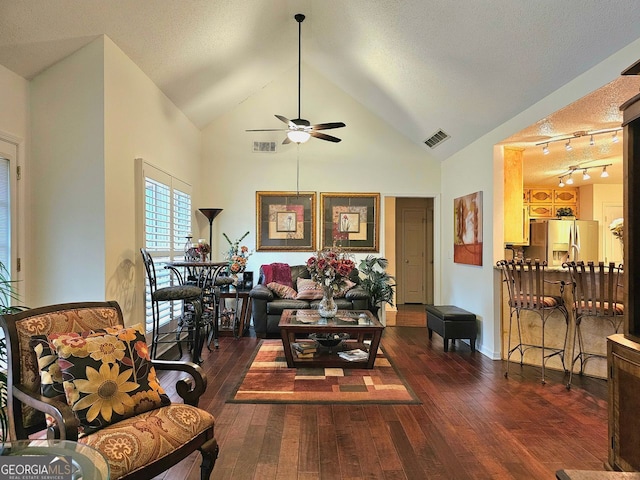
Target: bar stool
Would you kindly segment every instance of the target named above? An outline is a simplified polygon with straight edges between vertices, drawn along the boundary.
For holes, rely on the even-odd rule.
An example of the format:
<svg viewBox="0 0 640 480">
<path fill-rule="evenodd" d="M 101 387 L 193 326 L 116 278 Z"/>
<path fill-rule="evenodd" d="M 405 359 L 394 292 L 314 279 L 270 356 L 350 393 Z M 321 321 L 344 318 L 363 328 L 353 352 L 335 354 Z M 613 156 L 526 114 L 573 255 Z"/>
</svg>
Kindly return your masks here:
<svg viewBox="0 0 640 480">
<path fill-rule="evenodd" d="M 568 322 L 568 312 L 562 296 L 564 291 L 565 281 L 551 281 L 545 279 L 546 261 L 541 262 L 537 259 L 533 262 L 528 258 L 527 260 L 502 260 L 497 262 L 497 266 L 502 270 L 508 291 L 510 315 L 509 324 L 506 377 L 508 377 L 510 359 L 512 354 L 517 350 L 520 354 L 520 365 L 523 365 L 524 354 L 528 349 L 535 348 L 541 349 L 541 364 L 542 384 L 546 383 L 545 378 L 545 364 L 548 359 L 554 356 L 558 356 L 565 371 L 564 356 L 567 340 Z M 562 348 L 552 347 L 547 347 L 545 341 L 545 329 L 546 323 L 551 314 L 558 310 L 565 318 L 565 336 Z M 537 314 L 541 321 L 541 344 L 523 343 L 522 334 L 521 315 L 522 311 L 531 311 Z M 512 348 L 512 325 L 514 321 L 514 313 L 518 335 L 518 343 Z M 545 289 L 551 289 L 550 285 L 559 285 L 559 295 L 553 295 Z"/>
<path fill-rule="evenodd" d="M 156 359 L 158 343 L 177 343 L 180 357 L 182 356 L 181 335 L 185 326 L 187 327 L 190 342 L 192 342 L 193 355 L 194 361 L 198 362 L 201 345 L 200 336 L 202 313 L 202 288 L 181 283 L 180 285 L 157 288 L 157 282 L 155 266 L 152 257 L 146 249 L 140 248 L 141 253 L 150 287 L 152 313 L 153 319 L 150 358 Z M 183 302 L 182 315 L 175 330 L 160 332 L 160 313 L 159 302 L 183 301 L 192 305 L 192 311 L 187 311 Z M 175 341 L 160 338 L 170 334 L 176 334 Z"/>
<path fill-rule="evenodd" d="M 567 262 L 562 265 L 568 270 L 571 276 L 573 289 L 573 307 L 575 327 L 572 349 L 572 357 L 575 353 L 575 345 L 577 340 L 579 353 L 572 358 L 569 379 L 567 389 L 571 388 L 573 370 L 576 361 L 580 360 L 580 375 L 584 374 L 584 367 L 587 360 L 593 357 L 606 358 L 606 354 L 586 352 L 581 327 L 584 317 L 594 317 L 608 321 L 617 334 L 622 324 L 624 316 L 624 306 L 621 300 L 623 294 L 622 289 L 623 269 L 622 265 L 616 266 L 612 261 L 606 266 L 604 262 L 600 262 L 596 265 L 592 262 Z"/>
</svg>

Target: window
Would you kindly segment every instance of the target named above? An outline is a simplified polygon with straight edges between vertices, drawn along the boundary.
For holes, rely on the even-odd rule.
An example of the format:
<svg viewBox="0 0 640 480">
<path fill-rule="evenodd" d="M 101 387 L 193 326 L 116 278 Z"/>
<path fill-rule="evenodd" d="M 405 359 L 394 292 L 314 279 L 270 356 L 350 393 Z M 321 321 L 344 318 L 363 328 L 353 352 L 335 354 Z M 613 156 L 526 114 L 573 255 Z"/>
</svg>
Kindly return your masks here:
<svg viewBox="0 0 640 480">
<path fill-rule="evenodd" d="M 191 187 L 187 184 L 156 168 L 142 161 L 144 188 L 144 245 L 153 258 L 156 268 L 157 288 L 162 288 L 171 285 L 172 279 L 169 270 L 162 267 L 165 262 L 183 259 L 185 238 L 191 230 Z M 183 302 L 161 302 L 160 307 L 160 324 L 165 325 L 174 317 L 180 314 Z M 152 328 L 152 314 L 149 287 L 147 280 L 146 291 L 146 328 L 149 333 Z"/>
</svg>

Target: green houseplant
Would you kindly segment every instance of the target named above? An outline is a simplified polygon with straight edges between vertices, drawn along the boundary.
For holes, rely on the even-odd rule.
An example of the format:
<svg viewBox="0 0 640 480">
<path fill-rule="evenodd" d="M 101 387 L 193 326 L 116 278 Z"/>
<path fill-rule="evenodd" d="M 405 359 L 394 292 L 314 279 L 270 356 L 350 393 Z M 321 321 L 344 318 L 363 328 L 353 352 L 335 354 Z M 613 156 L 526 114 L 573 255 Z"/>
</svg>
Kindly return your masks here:
<svg viewBox="0 0 640 480">
<path fill-rule="evenodd" d="M 6 442 L 8 432 L 7 401 L 8 396 L 7 387 L 8 361 L 6 347 L 6 340 L 3 333 L 0 330 L 0 428 L 0 442 Z M 10 273 L 4 264 L 0 260 L 0 314 L 11 313 L 24 308 L 10 305 L 17 297 L 13 288 L 13 282 L 10 277 Z"/>
<path fill-rule="evenodd" d="M 360 285 L 370 296 L 370 311 L 377 316 L 379 309 L 385 302 L 393 306 L 393 300 L 395 289 L 394 277 L 387 273 L 388 259 L 381 257 L 376 257 L 372 255 L 368 255 L 365 259 L 360 262 L 359 269 L 361 280 Z"/>
</svg>

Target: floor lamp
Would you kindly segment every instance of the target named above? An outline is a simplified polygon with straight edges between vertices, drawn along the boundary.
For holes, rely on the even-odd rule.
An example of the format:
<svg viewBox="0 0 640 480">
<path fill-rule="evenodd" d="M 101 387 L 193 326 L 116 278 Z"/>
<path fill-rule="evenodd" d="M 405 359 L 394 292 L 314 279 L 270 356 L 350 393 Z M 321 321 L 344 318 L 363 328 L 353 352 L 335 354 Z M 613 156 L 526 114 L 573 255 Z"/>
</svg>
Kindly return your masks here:
<svg viewBox="0 0 640 480">
<path fill-rule="evenodd" d="M 200 208 L 199 210 L 209 221 L 210 229 L 209 242 L 209 246 L 212 250 L 212 223 L 215 217 L 219 215 L 223 210 L 218 208 Z"/>
</svg>

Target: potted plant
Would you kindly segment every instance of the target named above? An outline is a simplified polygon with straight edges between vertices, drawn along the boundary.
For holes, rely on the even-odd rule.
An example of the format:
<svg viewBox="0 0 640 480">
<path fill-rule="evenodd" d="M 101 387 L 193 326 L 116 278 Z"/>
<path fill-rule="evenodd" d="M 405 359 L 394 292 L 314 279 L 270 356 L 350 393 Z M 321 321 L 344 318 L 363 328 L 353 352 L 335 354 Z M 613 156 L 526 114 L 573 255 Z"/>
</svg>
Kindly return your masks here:
<svg viewBox="0 0 640 480">
<path fill-rule="evenodd" d="M 0 443 L 6 441 L 8 433 L 7 400 L 8 395 L 7 390 L 8 361 L 6 347 L 6 340 L 2 331 L 0 331 L 0 428 Z M 11 301 L 17 298 L 13 288 L 13 280 L 11 280 L 9 271 L 0 260 L 0 315 L 7 313 L 11 313 L 23 309 L 23 307 L 12 306 Z"/>
<path fill-rule="evenodd" d="M 379 309 L 385 302 L 393 306 L 393 300 L 395 288 L 394 277 L 385 272 L 388 265 L 388 259 L 381 257 L 376 257 L 369 255 L 359 264 L 359 270 L 361 277 L 360 285 L 370 296 L 370 310 L 377 318 Z"/>
<path fill-rule="evenodd" d="M 561 207 L 557 209 L 556 214 L 559 219 L 575 219 L 574 213 L 571 207 Z"/>
</svg>

